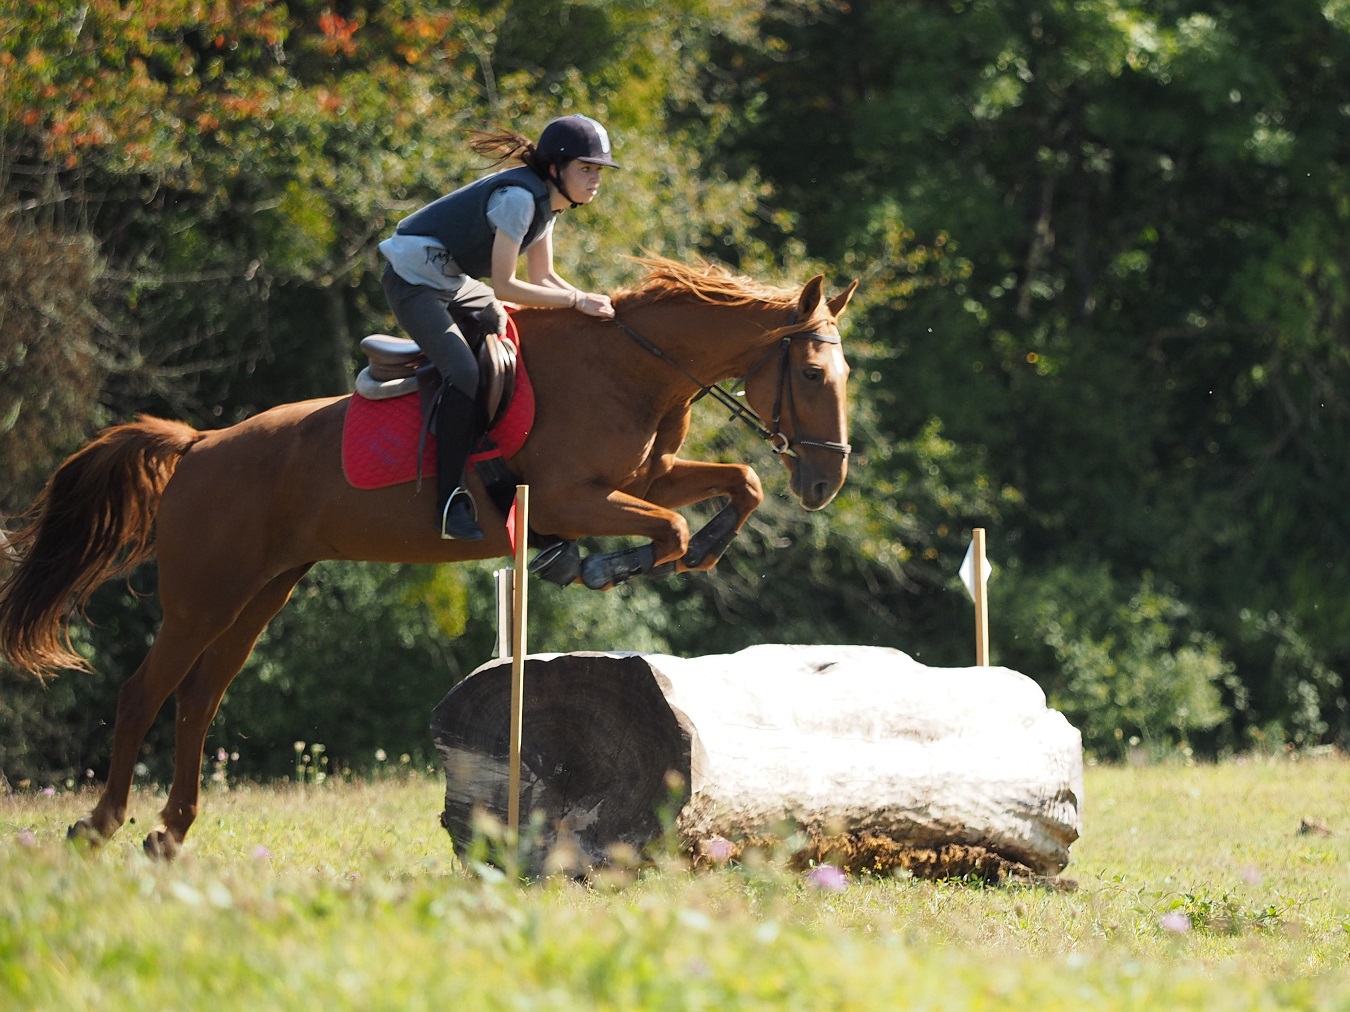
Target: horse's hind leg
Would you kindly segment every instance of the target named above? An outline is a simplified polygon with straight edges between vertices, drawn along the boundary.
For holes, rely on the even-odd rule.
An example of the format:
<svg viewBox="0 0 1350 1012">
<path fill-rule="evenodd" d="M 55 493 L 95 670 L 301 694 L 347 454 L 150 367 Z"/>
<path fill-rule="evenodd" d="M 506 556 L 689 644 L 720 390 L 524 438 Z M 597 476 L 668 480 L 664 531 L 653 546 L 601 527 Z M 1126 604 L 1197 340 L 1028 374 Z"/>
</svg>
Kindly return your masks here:
<svg viewBox="0 0 1350 1012">
<path fill-rule="evenodd" d="M 144 840 L 145 851 L 152 857 L 170 859 L 176 855 L 198 813 L 203 752 L 206 735 L 226 690 L 248 657 L 264 628 L 286 603 L 295 586 L 310 567 L 306 565 L 286 572 L 265 586 L 243 610 L 230 628 L 220 635 L 198 659 L 176 691 L 177 719 L 175 733 L 174 779 L 158 825 Z"/>
<path fill-rule="evenodd" d="M 119 692 L 113 744 L 107 780 L 103 791 L 91 814 L 70 827 L 68 836 L 98 845 L 112 837 L 125 821 L 135 766 L 144 739 L 164 703 L 217 630 L 167 615 L 160 631 L 141 664 Z"/>
</svg>

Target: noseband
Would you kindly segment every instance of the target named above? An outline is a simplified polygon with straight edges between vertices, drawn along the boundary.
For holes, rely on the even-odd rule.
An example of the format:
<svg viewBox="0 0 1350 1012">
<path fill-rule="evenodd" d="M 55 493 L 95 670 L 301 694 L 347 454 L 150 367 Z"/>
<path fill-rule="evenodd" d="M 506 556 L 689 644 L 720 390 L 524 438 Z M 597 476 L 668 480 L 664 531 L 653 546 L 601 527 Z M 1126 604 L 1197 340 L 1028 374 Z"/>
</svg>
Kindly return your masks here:
<svg viewBox="0 0 1350 1012">
<path fill-rule="evenodd" d="M 778 378 L 771 426 L 766 426 L 759 415 L 719 385 L 702 383 L 662 350 L 625 323 L 616 319 L 615 323 L 644 349 L 675 369 L 697 386 L 699 391 L 694 400 L 710 395 L 729 411 L 732 418 L 742 421 L 767 442 L 774 453 L 797 457 L 796 446 L 809 446 L 833 451 L 847 458 L 851 452 L 851 444 L 805 438 L 789 439 L 781 430 L 781 416 L 785 400 L 794 431 L 798 430 L 788 365 L 791 342 L 797 339 L 812 340 L 838 345 L 842 343 L 839 336 L 806 331 L 787 334 L 779 341 Z M 746 372 L 743 381 L 747 381 L 774 353 L 772 347 Z"/>
</svg>

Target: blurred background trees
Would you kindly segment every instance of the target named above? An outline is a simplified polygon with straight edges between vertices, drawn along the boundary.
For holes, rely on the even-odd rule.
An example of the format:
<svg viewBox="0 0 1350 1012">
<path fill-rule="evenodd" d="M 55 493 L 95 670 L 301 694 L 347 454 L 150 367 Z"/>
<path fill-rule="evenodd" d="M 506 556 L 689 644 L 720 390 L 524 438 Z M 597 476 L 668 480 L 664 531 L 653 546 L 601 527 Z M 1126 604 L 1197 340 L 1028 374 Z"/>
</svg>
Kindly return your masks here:
<svg viewBox="0 0 1350 1012">
<path fill-rule="evenodd" d="M 582 110 L 607 122 L 621 163 L 597 203 L 563 220 L 557 246 L 564 276 L 609 290 L 637 279 L 630 253 L 711 259 L 783 285 L 825 270 L 832 289 L 863 279 L 848 318 L 856 455 L 846 491 L 824 514 L 805 515 L 789 502 L 780 466 L 746 434 L 700 404 L 693 438 L 702 453 L 754 462 L 771 494 L 715 575 L 630 585 L 608 595 L 534 585 L 531 634 L 540 649 L 655 649 L 695 655 L 765 641 L 886 643 L 936 665 L 971 662 L 969 605 L 954 575 L 973 525 L 990 529 L 995 659 L 1037 678 L 1098 755 L 1344 742 L 1350 633 L 1346 500 L 1350 178 L 1350 7 L 1340 3 L 945 0 L 581 0 L 364 3 L 150 0 L 131 9 L 110 0 L 0 0 L 0 515 L 19 514 L 53 467 L 102 425 L 146 411 L 219 427 L 279 402 L 347 391 L 361 334 L 394 327 L 379 291 L 377 243 L 410 209 L 484 171 L 463 141 L 471 127 L 499 124 L 534 133 L 554 115 Z M 490 566 L 400 568 L 325 564 L 307 579 L 232 688 L 210 740 L 244 773 L 267 776 L 293 768 L 292 741 L 324 742 L 334 762 L 369 769 L 375 752 L 425 754 L 429 710 L 454 680 L 488 658 L 494 638 Z M 13 781 L 51 782 L 100 770 L 117 686 L 136 666 L 157 623 L 151 600 L 108 586 L 76 636 L 101 673 L 37 686 L 0 672 L 0 769 Z M 151 568 L 131 588 L 154 590 Z"/>
</svg>

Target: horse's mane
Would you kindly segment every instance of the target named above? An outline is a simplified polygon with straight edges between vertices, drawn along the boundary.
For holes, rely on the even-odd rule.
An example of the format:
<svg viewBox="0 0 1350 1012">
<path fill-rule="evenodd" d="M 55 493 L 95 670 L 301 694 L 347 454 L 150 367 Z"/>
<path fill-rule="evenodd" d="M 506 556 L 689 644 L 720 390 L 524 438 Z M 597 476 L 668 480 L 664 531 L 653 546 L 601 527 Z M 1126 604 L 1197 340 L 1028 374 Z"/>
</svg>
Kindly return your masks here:
<svg viewBox="0 0 1350 1012">
<path fill-rule="evenodd" d="M 702 301 L 734 305 L 766 304 L 772 306 L 792 306 L 797 302 L 797 291 L 767 285 L 750 278 L 736 275 L 722 267 L 704 262 L 692 266 L 661 257 L 635 257 L 634 261 L 648 268 L 647 276 L 634 287 L 616 292 L 613 300 L 617 309 L 628 309 L 679 296 L 691 296 Z"/>
</svg>

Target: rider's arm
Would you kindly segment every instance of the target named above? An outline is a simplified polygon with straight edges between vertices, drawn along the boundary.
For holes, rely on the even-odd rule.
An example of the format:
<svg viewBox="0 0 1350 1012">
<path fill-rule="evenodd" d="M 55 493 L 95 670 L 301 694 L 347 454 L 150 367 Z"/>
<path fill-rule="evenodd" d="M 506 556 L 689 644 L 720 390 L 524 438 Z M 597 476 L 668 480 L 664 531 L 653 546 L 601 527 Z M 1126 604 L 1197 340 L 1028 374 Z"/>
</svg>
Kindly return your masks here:
<svg viewBox="0 0 1350 1012">
<path fill-rule="evenodd" d="M 567 308 L 575 304 L 576 294 L 570 286 L 564 288 L 522 280 L 516 276 L 517 263 L 520 255 L 520 244 L 498 228 L 495 234 L 492 250 L 490 283 L 498 299 L 527 306 Z"/>
<path fill-rule="evenodd" d="M 554 267 L 553 258 L 552 229 L 550 228 L 530 247 L 525 251 L 526 273 L 531 282 L 542 286 L 559 288 L 569 291 L 580 291 L 559 276 Z"/>
<path fill-rule="evenodd" d="M 607 296 L 581 292 L 558 277 L 552 269 L 551 239 L 544 237 L 536 246 L 549 242 L 548 250 L 543 254 L 535 254 L 535 246 L 526 251 L 527 267 L 532 281 L 525 281 L 515 275 L 520 252 L 520 244 L 498 229 L 493 242 L 490 284 L 498 299 L 527 306 L 574 308 L 593 316 L 612 317 L 613 311 Z M 536 273 L 536 267 L 541 264 L 547 268 L 541 273 Z M 535 259 L 546 256 L 546 260 Z"/>
</svg>

